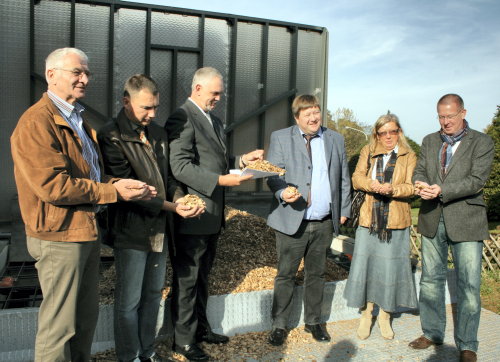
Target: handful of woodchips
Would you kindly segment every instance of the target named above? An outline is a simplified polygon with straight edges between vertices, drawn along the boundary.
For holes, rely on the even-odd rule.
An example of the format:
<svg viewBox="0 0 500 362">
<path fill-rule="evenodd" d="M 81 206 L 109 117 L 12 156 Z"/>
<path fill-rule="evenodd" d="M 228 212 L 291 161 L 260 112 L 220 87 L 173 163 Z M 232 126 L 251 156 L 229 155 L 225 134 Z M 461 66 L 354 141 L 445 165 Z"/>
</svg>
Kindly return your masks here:
<svg viewBox="0 0 500 362">
<path fill-rule="evenodd" d="M 293 186 L 287 186 L 285 190 L 286 191 L 292 196 L 290 197 L 300 196 L 300 193 L 299 193 L 297 188 Z"/>
<path fill-rule="evenodd" d="M 199 196 L 191 194 L 188 194 L 183 197 L 184 201 L 184 205 L 190 206 L 191 207 L 195 207 L 197 206 L 202 207 L 206 207 L 206 204 Z"/>
<path fill-rule="evenodd" d="M 285 174 L 286 170 L 279 167 L 273 164 L 266 160 L 259 160 L 250 162 L 249 163 L 246 167 L 247 168 L 256 170 L 260 171 L 271 172 L 278 172 L 279 176 L 283 176 Z"/>
</svg>

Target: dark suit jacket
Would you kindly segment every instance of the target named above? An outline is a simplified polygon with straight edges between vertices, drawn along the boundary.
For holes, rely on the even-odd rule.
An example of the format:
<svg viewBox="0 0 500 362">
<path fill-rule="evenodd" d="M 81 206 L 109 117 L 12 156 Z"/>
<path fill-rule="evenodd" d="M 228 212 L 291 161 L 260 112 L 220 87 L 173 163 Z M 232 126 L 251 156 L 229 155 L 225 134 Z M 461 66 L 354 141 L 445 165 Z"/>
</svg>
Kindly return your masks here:
<svg viewBox="0 0 500 362">
<path fill-rule="evenodd" d="M 311 163 L 304 140 L 297 125 L 273 132 L 267 157 L 270 162 L 286 170 L 285 176 L 276 176 L 268 178 L 267 183 L 274 195 L 268 220 L 268 225 L 285 234 L 292 235 L 296 233 L 303 219 L 306 208 L 306 201 L 303 197 L 294 203 L 289 204 L 282 201 L 280 197 L 281 192 L 290 184 L 296 186 L 302 195 L 308 195 L 312 174 Z M 322 126 L 326 161 L 328 166 L 331 192 L 331 208 L 334 233 L 339 234 L 339 220 L 341 216 L 350 217 L 350 209 L 351 201 L 350 197 L 351 185 L 343 137 L 338 133 Z"/>
<path fill-rule="evenodd" d="M 181 184 L 185 193 L 197 195 L 206 202 L 206 211 L 199 218 L 183 219 L 178 218 L 178 232 L 186 234 L 206 235 L 218 233 L 224 221 L 224 188 L 217 185 L 219 175 L 227 174 L 230 167 L 234 167 L 234 158 L 228 155 L 227 150 L 226 137 L 223 124 L 220 119 L 211 114 L 213 128 L 206 117 L 197 106 L 188 100 L 169 117 L 165 125 L 170 140 L 170 163 L 173 175 Z"/>
<path fill-rule="evenodd" d="M 418 231 L 426 237 L 435 237 L 441 213 L 443 213 L 444 221 L 449 238 L 453 241 L 477 241 L 489 238 L 485 201 L 483 197 L 483 188 L 490 174 L 494 151 L 492 139 L 487 135 L 471 129 L 467 135 L 463 137 L 454 154 L 445 177 L 441 177 L 439 154 L 442 142 L 438 131 L 425 137 L 422 144 L 420 156 L 414 173 L 413 180 L 424 181 L 430 185 L 437 184 L 442 188 L 442 199 L 422 200 L 418 222 Z"/>
<path fill-rule="evenodd" d="M 172 213 L 162 210 L 163 200 L 172 200 L 184 195 L 174 178 L 169 174 L 169 151 L 167 134 L 164 129 L 155 123 L 151 123 L 148 127 L 149 139 L 153 152 L 140 140 L 139 135 L 126 116 L 122 108 L 116 120 L 108 123 L 101 128 L 98 133 L 99 146 L 102 153 L 106 172 L 116 177 L 137 179 L 155 187 L 158 192 L 157 197 L 147 201 L 119 202 L 108 206 L 108 212 L 106 242 L 115 247 L 150 251 L 154 239 L 162 238 L 165 233 L 169 240 L 173 240 L 173 220 Z"/>
</svg>

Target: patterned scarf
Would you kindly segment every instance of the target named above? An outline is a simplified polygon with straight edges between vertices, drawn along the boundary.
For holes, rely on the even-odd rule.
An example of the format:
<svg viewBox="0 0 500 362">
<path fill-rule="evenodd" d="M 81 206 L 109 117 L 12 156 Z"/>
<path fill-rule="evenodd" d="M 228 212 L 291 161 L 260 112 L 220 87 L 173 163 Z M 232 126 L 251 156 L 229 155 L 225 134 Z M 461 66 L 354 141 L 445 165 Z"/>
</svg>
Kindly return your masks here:
<svg viewBox="0 0 500 362">
<path fill-rule="evenodd" d="M 452 147 L 458 142 L 468 133 L 469 129 L 468 122 L 464 119 L 464 128 L 454 135 L 447 135 L 442 131 L 440 132 L 440 136 L 443 143 L 441 147 L 439 155 L 439 159 L 441 167 L 441 173 L 443 177 L 445 176 L 448 168 L 451 162 L 452 156 L 453 156 Z"/>
<path fill-rule="evenodd" d="M 374 199 L 372 209 L 372 221 L 369 230 L 371 234 L 377 234 L 379 239 L 386 242 L 389 242 L 391 238 L 391 230 L 387 229 L 387 225 L 389 212 L 389 205 L 392 198 L 378 194 L 374 194 Z M 386 183 L 391 183 L 397 158 L 397 153 L 393 150 L 384 171 L 383 167 L 383 155 L 378 155 L 376 165 L 376 178 L 381 184 Z"/>
</svg>

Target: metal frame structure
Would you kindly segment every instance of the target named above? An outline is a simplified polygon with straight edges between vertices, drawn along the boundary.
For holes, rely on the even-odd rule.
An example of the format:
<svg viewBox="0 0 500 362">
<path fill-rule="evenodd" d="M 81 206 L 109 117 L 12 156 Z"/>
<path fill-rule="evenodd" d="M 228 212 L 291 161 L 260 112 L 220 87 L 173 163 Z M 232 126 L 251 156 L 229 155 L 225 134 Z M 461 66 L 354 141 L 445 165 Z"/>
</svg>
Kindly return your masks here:
<svg viewBox="0 0 500 362">
<path fill-rule="evenodd" d="M 88 113 L 94 126 L 97 127 L 115 117 L 119 79 L 115 71 L 118 45 L 116 36 L 124 29 L 117 28 L 116 17 L 122 9 L 145 12 L 144 49 L 136 48 L 144 60 L 144 72 L 150 76 L 152 69 L 152 53 L 165 51 L 171 54 L 170 70 L 171 78 L 168 85 L 170 103 L 168 109 L 168 114 L 177 107 L 176 100 L 185 93 L 180 92 L 180 82 L 178 75 L 183 66 L 180 57 L 186 54 L 196 54 L 198 67 L 206 65 L 206 53 L 207 21 L 225 20 L 228 28 L 228 51 L 226 83 L 225 130 L 228 136 L 230 152 L 242 147 L 241 143 L 245 136 L 239 135 L 235 144 L 235 134 L 241 126 L 248 127 L 251 120 L 251 128 L 257 139 L 251 146 L 265 148 L 271 122 L 277 122 L 268 116 L 268 110 L 284 109 L 279 113 L 283 121 L 279 121 L 279 127 L 293 124 L 293 119 L 290 109 L 291 101 L 298 92 L 313 92 L 319 89 L 319 98 L 326 111 L 327 87 L 327 56 L 328 32 L 326 28 L 301 24 L 220 13 L 112 0 L 29 0 L 29 81 L 30 85 L 28 102 L 32 104 L 37 101 L 41 89 L 45 87 L 45 79 L 40 64 L 42 55 L 37 42 L 44 40 L 39 34 L 45 34 L 45 29 L 36 24 L 43 20 L 49 23 L 53 14 L 45 9 L 43 13 L 37 14 L 37 7 L 46 5 L 50 8 L 59 8 L 58 3 L 64 8 L 64 25 L 70 29 L 61 29 L 61 33 L 65 32 L 64 39 L 69 35 L 69 39 L 62 42 L 61 46 L 79 46 L 82 36 L 78 27 L 83 24 L 78 12 L 85 4 L 84 12 L 92 11 L 86 7 L 100 7 L 102 17 L 102 7 L 110 8 L 107 29 L 103 29 L 103 42 L 107 42 L 107 50 L 106 79 L 101 79 L 101 83 L 99 104 L 86 99 L 82 102 Z M 244 43 L 239 44 L 239 31 L 248 32 L 249 23 L 262 29 L 259 45 L 260 60 L 256 67 L 259 81 L 258 89 L 251 88 L 252 96 L 258 100 L 252 104 L 253 109 L 243 110 L 235 103 L 239 97 L 241 103 L 241 82 L 237 84 L 237 78 L 241 71 L 237 65 L 240 50 L 248 45 Z M 171 14 L 195 18 L 197 30 L 197 44 L 178 45 L 159 44 L 154 38 L 153 19 L 158 13 Z M 287 89 L 272 93 L 268 92 L 270 71 L 269 66 L 269 54 L 271 50 L 276 54 L 276 49 L 271 49 L 269 41 L 271 27 L 276 36 L 291 42 L 285 46 L 289 52 L 287 68 L 289 72 Z M 314 85 L 300 88 L 297 78 L 305 64 L 303 59 L 301 70 L 298 63 L 300 35 L 307 43 L 309 33 L 319 34 L 318 41 L 315 37 L 316 60 L 319 65 L 314 65 Z M 260 180 L 254 184 L 251 190 L 240 187 L 241 191 L 263 191 L 265 187 Z M 2 7 L 11 11 L 17 4 L 17 0 L 7 0 Z M 282 33 L 288 32 L 289 36 L 276 35 L 278 27 Z M 0 220 L 5 219 L 5 211 L 0 209 Z M 18 109 L 15 114 L 18 118 L 25 109 Z M 0 15 L 0 19 L 8 23 L 11 19 Z M 287 103 L 286 120 L 284 106 L 283 101 Z M 13 129 L 15 118 L 9 126 Z M 8 186 L 12 187 L 13 183 L 12 178 Z M 12 167 L 10 159 L 6 163 Z"/>
</svg>

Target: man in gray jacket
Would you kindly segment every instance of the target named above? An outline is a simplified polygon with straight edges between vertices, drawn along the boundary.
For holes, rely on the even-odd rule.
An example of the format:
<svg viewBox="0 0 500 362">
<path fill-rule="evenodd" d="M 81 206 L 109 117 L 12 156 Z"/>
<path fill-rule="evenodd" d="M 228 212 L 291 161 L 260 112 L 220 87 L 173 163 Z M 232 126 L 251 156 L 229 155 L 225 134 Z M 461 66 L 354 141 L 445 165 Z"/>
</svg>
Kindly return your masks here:
<svg viewBox="0 0 500 362">
<path fill-rule="evenodd" d="M 416 186 L 416 192 L 422 199 L 417 228 L 422 235 L 422 275 L 420 285 L 420 315 L 423 335 L 410 343 L 410 348 L 423 349 L 443 343 L 446 322 L 445 301 L 445 288 L 448 251 L 451 246 L 457 278 L 457 320 L 455 324 L 455 343 L 460 352 L 460 361 L 476 361 L 476 354 L 478 347 L 477 334 L 480 316 L 480 292 L 482 249 L 482 240 L 489 238 L 486 208 L 482 191 L 490 173 L 493 159 L 493 141 L 489 136 L 470 128 L 465 118 L 466 112 L 462 98 L 455 94 L 446 94 L 437 102 L 437 112 L 441 129 L 425 137 L 422 144 L 420 157 L 413 176 Z"/>
<path fill-rule="evenodd" d="M 312 95 L 302 95 L 295 98 L 292 104 L 292 109 L 297 125 L 272 133 L 268 156 L 270 162 L 286 170 L 285 176 L 268 177 L 268 185 L 274 194 L 267 224 L 276 230 L 276 244 L 278 256 L 278 272 L 275 280 L 272 312 L 273 328 L 268 340 L 271 345 L 282 345 L 286 337 L 286 328 L 291 310 L 295 276 L 302 258 L 304 258 L 306 274 L 304 296 L 304 310 L 305 330 L 311 333 L 316 341 L 330 341 L 328 333 L 321 324 L 321 309 L 323 297 L 324 277 L 327 250 L 331 245 L 333 233 L 339 234 L 339 225 L 344 223 L 350 215 L 350 196 L 351 186 L 343 137 L 336 132 L 321 126 L 321 113 L 318 99 Z M 298 193 L 291 191 L 287 186 L 293 186 L 297 188 Z"/>
</svg>

